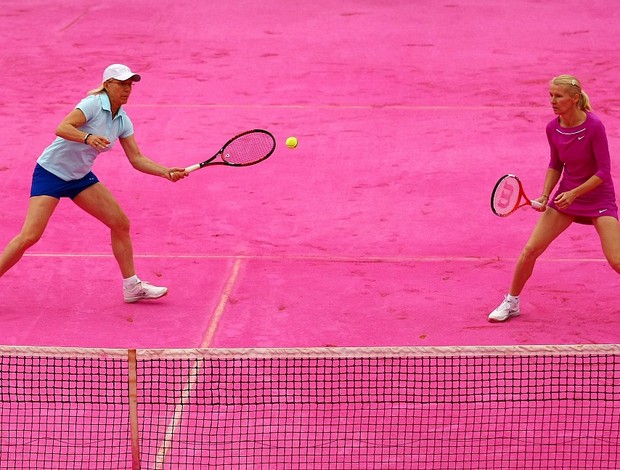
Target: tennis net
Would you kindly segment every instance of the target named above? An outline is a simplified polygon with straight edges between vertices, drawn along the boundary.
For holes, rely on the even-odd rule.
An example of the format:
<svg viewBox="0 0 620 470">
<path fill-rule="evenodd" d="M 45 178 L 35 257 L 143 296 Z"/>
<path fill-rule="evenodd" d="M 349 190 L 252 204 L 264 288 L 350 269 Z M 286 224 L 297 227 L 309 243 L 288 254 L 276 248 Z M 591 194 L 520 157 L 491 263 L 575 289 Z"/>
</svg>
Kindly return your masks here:
<svg viewBox="0 0 620 470">
<path fill-rule="evenodd" d="M 565 346 L 258 349 L 143 350 L 0 347 L 0 468 L 35 469 L 474 469 L 620 469 L 620 345 L 569 345 Z"/>
</svg>

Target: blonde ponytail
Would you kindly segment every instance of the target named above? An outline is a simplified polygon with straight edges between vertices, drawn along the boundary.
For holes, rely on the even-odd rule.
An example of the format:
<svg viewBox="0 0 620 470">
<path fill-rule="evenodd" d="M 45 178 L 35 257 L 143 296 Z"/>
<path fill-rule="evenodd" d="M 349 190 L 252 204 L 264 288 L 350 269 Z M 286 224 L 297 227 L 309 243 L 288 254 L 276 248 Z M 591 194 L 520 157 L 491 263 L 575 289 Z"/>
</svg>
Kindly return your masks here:
<svg viewBox="0 0 620 470">
<path fill-rule="evenodd" d="M 100 86 L 92 90 L 90 90 L 87 94 L 87 96 L 96 95 L 102 93 L 104 90 L 105 89 L 103 83 Z"/>
</svg>

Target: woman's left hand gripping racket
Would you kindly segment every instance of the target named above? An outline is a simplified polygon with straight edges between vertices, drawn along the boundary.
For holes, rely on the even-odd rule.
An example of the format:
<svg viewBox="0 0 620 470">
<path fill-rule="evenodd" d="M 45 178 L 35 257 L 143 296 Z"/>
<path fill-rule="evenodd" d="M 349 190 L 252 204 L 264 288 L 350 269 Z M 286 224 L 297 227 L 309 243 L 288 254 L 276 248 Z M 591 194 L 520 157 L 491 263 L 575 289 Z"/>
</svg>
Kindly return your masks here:
<svg viewBox="0 0 620 470">
<path fill-rule="evenodd" d="M 525 194 L 522 183 L 516 175 L 508 174 L 500 178 L 493 190 L 491 197 L 491 207 L 494 214 L 501 217 L 505 217 L 513 213 L 518 209 L 525 206 L 530 206 L 539 211 L 544 206 L 539 202 L 530 200 Z"/>
<path fill-rule="evenodd" d="M 213 156 L 207 160 L 187 167 L 185 171 L 189 173 L 204 167 L 214 165 L 243 166 L 249 166 L 260 162 L 268 158 L 275 151 L 276 143 L 274 136 L 266 130 L 258 129 L 254 129 L 242 133 L 232 138 Z M 218 156 L 221 157 L 221 161 L 214 161 Z"/>
</svg>

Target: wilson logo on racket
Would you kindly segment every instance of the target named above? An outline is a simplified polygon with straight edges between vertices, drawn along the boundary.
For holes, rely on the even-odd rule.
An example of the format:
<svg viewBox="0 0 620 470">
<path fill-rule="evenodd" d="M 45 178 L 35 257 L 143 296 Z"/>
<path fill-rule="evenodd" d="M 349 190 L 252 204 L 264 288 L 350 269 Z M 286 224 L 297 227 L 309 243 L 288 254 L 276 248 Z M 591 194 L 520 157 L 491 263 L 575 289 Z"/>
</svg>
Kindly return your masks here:
<svg viewBox="0 0 620 470">
<path fill-rule="evenodd" d="M 530 200 L 525 194 L 522 183 L 516 175 L 508 174 L 501 177 L 494 187 L 491 197 L 491 207 L 494 214 L 501 217 L 505 217 L 513 213 L 518 209 L 525 206 L 530 206 L 537 210 L 543 207 L 539 202 Z"/>
<path fill-rule="evenodd" d="M 497 206 L 502 210 L 506 210 L 510 206 L 512 198 L 515 189 L 515 186 L 508 181 L 506 181 L 503 186 L 502 191 L 498 198 L 496 202 Z"/>
</svg>

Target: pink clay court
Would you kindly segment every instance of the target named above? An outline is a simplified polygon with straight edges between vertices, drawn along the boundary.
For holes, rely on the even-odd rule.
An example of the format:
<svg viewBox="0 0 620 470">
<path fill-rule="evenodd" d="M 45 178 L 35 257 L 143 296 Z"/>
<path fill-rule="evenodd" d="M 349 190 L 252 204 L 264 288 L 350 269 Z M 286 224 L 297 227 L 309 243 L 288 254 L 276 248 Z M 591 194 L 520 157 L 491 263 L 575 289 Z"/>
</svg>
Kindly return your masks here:
<svg viewBox="0 0 620 470">
<path fill-rule="evenodd" d="M 188 166 L 209 156 L 232 135 L 250 128 L 267 128 L 275 134 L 279 145 L 272 158 L 254 167 L 205 169 L 176 184 L 133 171 L 119 146 L 97 160 L 93 171 L 113 191 L 131 220 L 138 274 L 145 280 L 170 287 L 169 295 L 159 301 L 123 304 L 120 274 L 111 253 L 108 230 L 63 199 L 42 240 L 0 281 L 0 344 L 138 348 L 476 345 L 617 343 L 620 330 L 619 278 L 606 263 L 593 227 L 573 226 L 543 255 L 523 295 L 522 316 L 503 324 L 489 324 L 486 317 L 506 292 L 515 261 L 538 215 L 528 209 L 502 220 L 489 211 L 490 192 L 499 175 L 516 172 L 534 196 L 540 190 L 549 155 L 543 128 L 552 115 L 547 99 L 549 78 L 564 72 L 578 75 L 607 128 L 617 191 L 620 187 L 620 102 L 617 95 L 619 14 L 616 2 L 450 1 L 235 2 L 65 1 L 7 0 L 0 14 L 1 137 L 0 186 L 3 202 L 0 242 L 3 246 L 19 231 L 25 214 L 34 161 L 54 137 L 55 126 L 98 81 L 108 63 L 122 62 L 143 75 L 126 108 L 136 127 L 136 138 L 144 154 L 169 166 Z M 291 134 L 299 138 L 299 148 L 290 151 L 283 143 Z"/>
</svg>

